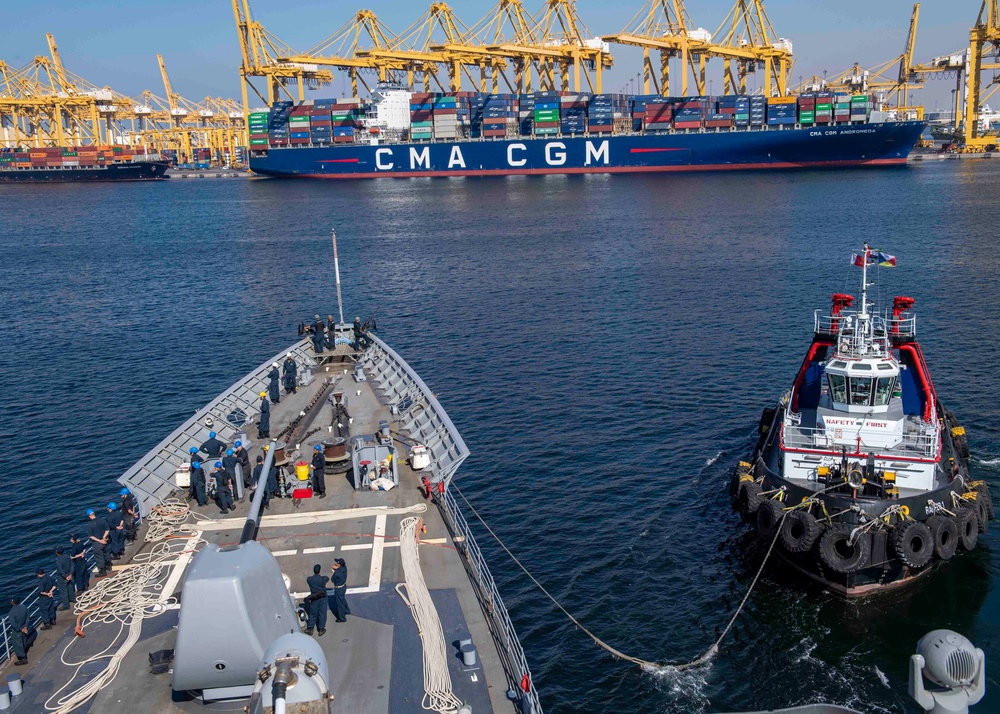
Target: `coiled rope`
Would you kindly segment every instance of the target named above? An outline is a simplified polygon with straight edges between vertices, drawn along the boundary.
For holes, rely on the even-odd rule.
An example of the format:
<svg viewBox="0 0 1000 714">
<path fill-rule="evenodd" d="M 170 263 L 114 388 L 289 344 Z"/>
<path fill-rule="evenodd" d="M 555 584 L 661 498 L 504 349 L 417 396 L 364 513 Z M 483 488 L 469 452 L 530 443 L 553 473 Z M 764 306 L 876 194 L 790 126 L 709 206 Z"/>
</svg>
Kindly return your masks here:
<svg viewBox="0 0 1000 714">
<path fill-rule="evenodd" d="M 680 663 L 658 663 L 629 655 L 624 653 L 605 642 L 586 627 L 563 606 L 528 570 L 517 558 L 490 527 L 454 483 L 448 487 L 455 490 L 478 520 L 514 562 L 527 576 L 575 626 L 593 640 L 598 646 L 607 651 L 616 659 L 628 661 L 648 670 L 675 670 L 682 671 L 695 668 L 706 663 L 718 653 L 720 646 L 746 605 L 768 561 L 781 532 L 781 527 L 787 515 L 787 510 L 782 516 L 775 528 L 774 536 L 762 562 L 743 599 L 719 637 L 702 655 L 691 661 Z"/>
<path fill-rule="evenodd" d="M 77 615 L 76 635 L 66 646 L 61 655 L 61 662 L 74 670 L 66 683 L 50 696 L 45 703 L 46 710 L 58 714 L 68 714 L 87 702 L 116 678 L 122 662 L 140 638 L 143 620 L 156 616 L 177 605 L 176 597 L 164 597 L 163 590 L 165 575 L 181 554 L 195 550 L 206 541 L 186 541 L 187 547 L 183 551 L 172 548 L 169 538 L 192 538 L 196 533 L 187 520 L 192 513 L 185 503 L 172 499 L 157 506 L 150 514 L 146 540 L 167 541 L 158 543 L 149 553 L 136 554 L 129 565 L 114 571 L 113 575 L 95 582 L 92 587 L 78 595 L 74 608 Z M 111 626 L 119 624 L 119 631 L 102 651 L 78 661 L 70 660 L 70 650 L 82 636 L 86 627 L 99 624 Z M 105 668 L 82 685 L 66 694 L 62 694 L 79 676 L 85 666 L 106 660 Z M 120 642 L 123 632 L 126 638 Z"/>
<path fill-rule="evenodd" d="M 407 517 L 400 522 L 400 552 L 405 582 L 396 585 L 396 591 L 408 606 L 417 626 L 422 642 L 424 687 L 425 691 L 421 708 L 443 714 L 455 714 L 463 704 L 453 693 L 442 626 L 424 579 L 420 565 L 416 530 L 419 519 L 415 517 Z"/>
</svg>

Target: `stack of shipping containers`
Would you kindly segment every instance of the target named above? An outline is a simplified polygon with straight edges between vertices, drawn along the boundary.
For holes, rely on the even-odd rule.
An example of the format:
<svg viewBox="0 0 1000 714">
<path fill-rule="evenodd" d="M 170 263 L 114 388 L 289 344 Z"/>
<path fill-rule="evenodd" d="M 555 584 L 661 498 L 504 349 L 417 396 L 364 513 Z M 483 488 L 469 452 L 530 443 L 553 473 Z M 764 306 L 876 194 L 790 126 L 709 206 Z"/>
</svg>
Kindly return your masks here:
<svg viewBox="0 0 1000 714">
<path fill-rule="evenodd" d="M 430 93 L 413 93 L 411 97 L 410 112 L 410 139 L 416 141 L 429 140 L 433 138 L 434 128 L 433 116 L 434 102 L 434 95 Z"/>
<path fill-rule="evenodd" d="M 289 141 L 290 126 L 289 121 L 293 105 L 292 101 L 281 101 L 275 103 L 269 113 L 268 126 L 268 136 L 270 146 L 276 147 L 289 146 Z"/>
<path fill-rule="evenodd" d="M 703 97 L 688 97 L 676 101 L 674 115 L 674 128 L 687 130 L 698 129 L 702 128 L 702 123 L 706 116 L 708 107 L 708 99 Z"/>
<path fill-rule="evenodd" d="M 115 163 L 132 162 L 134 155 L 147 153 L 146 147 L 132 147 L 87 145 L 85 146 L 30 148 L 24 151 L 14 150 L 3 150 L 0 154 L 0 168 L 9 169 L 52 168 L 87 168 L 104 167 Z"/>
<path fill-rule="evenodd" d="M 355 99 L 340 99 L 330 105 L 330 113 L 333 143 L 351 143 L 355 140 L 356 129 L 362 125 L 362 113 L 361 100 Z"/>
<path fill-rule="evenodd" d="M 268 144 L 268 131 L 269 113 L 266 111 L 255 111 L 248 114 L 248 127 L 249 143 L 252 150 L 255 147 L 266 148 Z"/>
<path fill-rule="evenodd" d="M 535 136 L 554 135 L 558 134 L 560 129 L 560 98 L 558 92 L 550 91 L 546 92 L 538 92 L 534 94 L 533 130 Z"/>
<path fill-rule="evenodd" d="M 332 143 L 332 124 L 331 115 L 333 100 L 327 99 L 313 100 L 309 114 L 310 144 L 315 145 L 326 145 Z"/>
<path fill-rule="evenodd" d="M 850 100 L 850 119 L 851 123 L 858 122 L 862 122 L 866 121 L 868 117 L 869 99 L 866 95 L 853 95 Z"/>
<path fill-rule="evenodd" d="M 531 136 L 533 133 L 533 124 L 535 104 L 535 99 L 533 94 L 522 94 L 518 98 L 519 134 L 522 136 Z"/>
<path fill-rule="evenodd" d="M 815 118 L 815 124 L 829 124 L 833 122 L 833 105 L 834 95 L 830 92 L 816 93 Z"/>
<path fill-rule="evenodd" d="M 795 97 L 772 97 L 767 100 L 767 126 L 775 126 L 794 125 L 797 121 L 797 103 Z"/>
<path fill-rule="evenodd" d="M 816 99 L 814 95 L 803 95 L 798 98 L 798 122 L 804 124 L 813 124 L 815 120 Z"/>
<path fill-rule="evenodd" d="M 560 128 L 562 135 L 568 135 L 583 134 L 587 132 L 587 118 L 590 95 L 571 94 L 559 97 Z"/>
<path fill-rule="evenodd" d="M 647 131 L 661 131 L 671 129 L 674 116 L 674 100 L 667 97 L 649 97 L 642 100 L 643 112 L 640 125 Z"/>
<path fill-rule="evenodd" d="M 488 138 L 501 138 L 506 136 L 508 122 L 516 122 L 518 118 L 516 95 L 506 94 L 496 94 L 486 96 L 483 111 L 483 125 L 482 136 Z"/>
<path fill-rule="evenodd" d="M 294 146 L 297 145 L 309 144 L 310 134 L 310 117 L 309 115 L 310 107 L 306 105 L 296 105 L 291 109 L 288 121 L 289 139 L 289 144 Z"/>
<path fill-rule="evenodd" d="M 615 115 L 622 116 L 622 95 L 599 94 L 592 97 L 589 104 L 588 123 L 590 133 L 613 133 Z"/>
<path fill-rule="evenodd" d="M 754 95 L 749 98 L 749 123 L 751 127 L 760 127 L 765 125 L 766 121 L 767 99 L 761 95 Z"/>
</svg>

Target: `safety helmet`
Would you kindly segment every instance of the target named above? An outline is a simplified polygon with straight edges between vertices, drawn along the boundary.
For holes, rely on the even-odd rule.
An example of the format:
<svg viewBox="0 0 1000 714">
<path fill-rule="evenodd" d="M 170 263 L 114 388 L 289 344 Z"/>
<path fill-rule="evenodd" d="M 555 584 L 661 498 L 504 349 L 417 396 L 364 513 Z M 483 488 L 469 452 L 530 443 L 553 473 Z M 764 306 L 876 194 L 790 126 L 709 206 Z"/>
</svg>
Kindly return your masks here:
<svg viewBox="0 0 1000 714">
<path fill-rule="evenodd" d="M 242 442 L 240 440 L 236 440 L 234 446 L 235 447 L 239 448 L 238 447 L 242 446 Z"/>
<path fill-rule="evenodd" d="M 318 320 L 321 319 L 319 314 L 315 314 L 314 319 Z"/>
<path fill-rule="evenodd" d="M 266 398 L 267 394 L 267 392 L 265 391 L 261 391 L 259 394 L 260 398 Z"/>
<path fill-rule="evenodd" d="M 117 510 L 117 506 L 115 502 L 109 502 L 107 506 L 107 507 L 109 511 L 113 511 Z"/>
<path fill-rule="evenodd" d="M 192 447 L 189 449 L 189 453 L 191 454 L 195 454 L 198 452 L 198 448 L 196 447 Z"/>
<path fill-rule="evenodd" d="M 209 438 L 213 439 L 216 438 L 216 433 L 215 431 L 211 431 L 209 435 Z"/>
<path fill-rule="evenodd" d="M 319 444 L 318 444 L 314 446 L 315 451 L 316 450 L 319 451 L 323 449 L 323 446 Z"/>
<path fill-rule="evenodd" d="M 128 488 L 123 488 L 119 491 L 121 496 L 125 496 L 129 494 L 130 492 Z"/>
<path fill-rule="evenodd" d="M 234 453 L 233 448 L 232 450 L 231 448 L 226 450 L 226 455 L 228 456 L 232 456 Z"/>
<path fill-rule="evenodd" d="M 86 512 L 86 516 L 88 517 L 95 514 L 95 513 L 94 509 L 87 509 Z"/>
<path fill-rule="evenodd" d="M 222 466 L 222 462 L 220 461 L 218 461 L 214 463 L 215 468 L 221 468 Z"/>
<path fill-rule="evenodd" d="M 291 359 L 292 357 L 292 353 L 290 352 L 286 354 L 286 358 Z"/>
<path fill-rule="evenodd" d="M 201 462 L 199 461 L 193 461 L 192 463 L 192 467 L 195 468 L 200 468 L 201 466 Z"/>
<path fill-rule="evenodd" d="M 277 362 L 273 362 L 272 365 L 272 367 L 277 368 L 279 366 Z"/>
</svg>

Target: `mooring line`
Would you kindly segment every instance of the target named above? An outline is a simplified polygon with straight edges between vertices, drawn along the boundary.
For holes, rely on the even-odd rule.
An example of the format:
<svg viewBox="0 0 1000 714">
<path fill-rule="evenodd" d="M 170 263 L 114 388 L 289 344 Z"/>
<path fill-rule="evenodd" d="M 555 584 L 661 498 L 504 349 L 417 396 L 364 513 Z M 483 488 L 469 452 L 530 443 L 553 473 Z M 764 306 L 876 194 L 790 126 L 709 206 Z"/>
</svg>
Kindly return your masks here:
<svg viewBox="0 0 1000 714">
<path fill-rule="evenodd" d="M 699 657 L 688 662 L 678 663 L 659 663 L 628 655 L 605 642 L 586 627 L 563 606 L 528 570 L 503 542 L 472 505 L 456 485 L 452 483 L 449 487 L 455 490 L 478 520 L 513 561 L 528 577 L 576 627 L 582 631 L 600 647 L 617 659 L 625 660 L 647 669 L 663 669 L 670 668 L 681 671 L 695 668 L 705 663 L 717 654 L 720 645 L 729 632 L 746 605 L 766 565 L 778 539 L 787 510 L 775 526 L 775 533 L 767 552 L 741 603 L 716 641 Z"/>
</svg>

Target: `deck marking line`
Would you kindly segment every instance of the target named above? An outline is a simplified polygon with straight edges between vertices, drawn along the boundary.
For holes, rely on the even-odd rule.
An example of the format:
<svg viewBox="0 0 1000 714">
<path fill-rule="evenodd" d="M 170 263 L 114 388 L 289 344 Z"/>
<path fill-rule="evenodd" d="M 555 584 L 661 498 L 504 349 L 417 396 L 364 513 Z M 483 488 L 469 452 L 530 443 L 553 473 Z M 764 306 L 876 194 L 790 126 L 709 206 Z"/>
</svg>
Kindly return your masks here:
<svg viewBox="0 0 1000 714">
<path fill-rule="evenodd" d="M 306 548 L 302 550 L 302 554 L 312 554 L 334 552 L 338 546 L 327 546 L 325 547 Z"/>
<path fill-rule="evenodd" d="M 341 546 L 341 550 L 348 551 L 374 549 L 374 543 L 361 543 L 359 544 L 348 544 Z"/>
<path fill-rule="evenodd" d="M 297 549 L 290 550 L 272 551 L 272 555 L 276 557 L 280 557 L 294 555 L 298 553 Z"/>
<path fill-rule="evenodd" d="M 165 583 L 160 595 L 159 601 L 163 603 L 172 596 L 180 581 L 187 567 L 194 555 L 194 550 L 198 542 L 201 538 L 202 532 L 199 530 L 194 533 L 191 538 L 187 540 L 184 548 L 184 552 L 177 558 L 169 576 Z"/>
<path fill-rule="evenodd" d="M 370 575 L 368 587 L 370 589 L 374 588 L 374 592 L 378 592 L 381 576 L 385 541 L 386 521 L 387 519 L 385 514 L 380 514 L 376 519 L 374 533 L 375 537 L 372 546 L 372 551 Z"/>
</svg>

